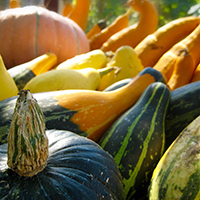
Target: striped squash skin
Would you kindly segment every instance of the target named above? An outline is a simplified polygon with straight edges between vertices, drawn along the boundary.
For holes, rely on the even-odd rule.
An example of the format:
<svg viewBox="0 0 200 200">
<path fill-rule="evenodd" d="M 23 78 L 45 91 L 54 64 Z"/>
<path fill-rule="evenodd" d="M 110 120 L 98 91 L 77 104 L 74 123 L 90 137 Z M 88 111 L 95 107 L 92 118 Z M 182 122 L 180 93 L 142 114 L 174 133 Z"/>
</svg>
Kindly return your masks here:
<svg viewBox="0 0 200 200">
<path fill-rule="evenodd" d="M 198 200 L 200 199 L 200 153 L 200 147 L 199 143 L 200 139 L 200 116 L 198 116 L 182 131 L 176 139 L 170 146 L 164 154 L 160 160 L 153 173 L 153 174 L 149 190 L 149 200 L 167 200 L 171 199 Z"/>
<path fill-rule="evenodd" d="M 147 190 L 153 170 L 163 153 L 165 142 L 165 132 L 164 128 L 165 120 L 165 116 L 167 111 L 170 98 L 170 92 L 166 85 L 159 82 L 157 82 L 150 85 L 144 92 L 136 104 L 116 120 L 107 131 L 99 143 L 103 149 L 109 152 L 114 158 L 119 168 L 123 178 L 124 188 L 127 199 L 137 199 L 141 198 L 141 195 L 147 194 Z"/>
<path fill-rule="evenodd" d="M 27 82 L 29 81 L 36 76 L 50 70 L 52 68 L 56 65 L 57 61 L 57 57 L 54 53 L 50 52 L 47 53 L 37 57 L 34 59 L 28 62 L 24 63 L 20 65 L 15 66 L 9 69 L 8 68 L 8 72 L 14 80 L 19 90 L 19 91 L 23 89 Z"/>
<path fill-rule="evenodd" d="M 13 67 L 9 69 L 8 70 L 9 73 L 14 80 L 19 90 L 23 89 L 26 83 L 36 76 L 32 70 L 28 68 L 23 66 L 22 64 L 21 66 L 15 67 L 17 68 Z"/>
<path fill-rule="evenodd" d="M 12 118 L 10 129 L 8 136 L 8 161 L 7 163 L 9 167 L 20 175 L 29 177 L 34 175 L 41 171 L 45 168 L 47 159 L 49 154 L 48 149 L 48 139 L 45 132 L 45 120 L 42 112 L 37 102 L 33 97 L 29 91 L 25 90 L 21 90 L 18 97 Z"/>
<path fill-rule="evenodd" d="M 168 111 L 166 117 L 165 129 L 166 135 L 166 150 L 176 138 L 183 129 L 190 123 L 199 115 L 200 115 L 200 108 L 199 104 L 200 100 L 200 81 L 198 81 L 183 86 L 179 88 L 178 88 L 171 92 L 171 98 Z"/>
</svg>

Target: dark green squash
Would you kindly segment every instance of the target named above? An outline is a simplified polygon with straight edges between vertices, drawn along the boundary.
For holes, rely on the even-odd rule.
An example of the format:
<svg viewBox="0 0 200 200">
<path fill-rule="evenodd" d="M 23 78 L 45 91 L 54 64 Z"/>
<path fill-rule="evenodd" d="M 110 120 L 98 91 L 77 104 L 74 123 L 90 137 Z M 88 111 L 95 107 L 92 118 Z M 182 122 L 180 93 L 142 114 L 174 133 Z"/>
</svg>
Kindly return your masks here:
<svg viewBox="0 0 200 200">
<path fill-rule="evenodd" d="M 147 195 L 147 189 L 149 185 L 152 173 L 154 168 L 164 152 L 165 138 L 165 131 L 164 127 L 165 123 L 165 116 L 167 111 L 170 98 L 170 92 L 166 85 L 159 82 L 149 85 L 136 104 L 117 119 L 110 127 L 102 138 L 99 143 L 103 149 L 110 153 L 114 158 L 121 172 L 125 191 L 126 199 L 137 200 Z"/>
<path fill-rule="evenodd" d="M 69 200 L 90 199 L 112 199 L 121 200 L 125 199 L 121 177 L 114 159 L 96 143 L 84 137 L 79 136 L 73 132 L 58 130 L 49 130 L 45 131 L 44 117 L 35 99 L 26 91 L 22 91 L 17 101 L 11 124 L 10 131 L 8 137 L 8 144 L 0 145 L 0 199 L 5 199 L 14 200 L 18 199 L 23 200 L 46 200 L 65 199 Z M 6 163 L 10 166 L 9 168 Z"/>
</svg>

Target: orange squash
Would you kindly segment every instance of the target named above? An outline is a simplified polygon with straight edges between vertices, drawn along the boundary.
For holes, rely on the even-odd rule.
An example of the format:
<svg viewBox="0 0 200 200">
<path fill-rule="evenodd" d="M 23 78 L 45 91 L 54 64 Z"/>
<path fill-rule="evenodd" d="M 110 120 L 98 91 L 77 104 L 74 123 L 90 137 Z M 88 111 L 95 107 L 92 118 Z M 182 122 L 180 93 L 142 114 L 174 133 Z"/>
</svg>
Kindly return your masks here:
<svg viewBox="0 0 200 200">
<path fill-rule="evenodd" d="M 106 28 L 107 25 L 105 20 L 103 18 L 102 20 L 98 20 L 100 21 L 92 27 L 87 33 L 88 34 L 86 34 L 88 39 L 90 39 L 96 34 L 100 32 L 105 28 Z"/>
<path fill-rule="evenodd" d="M 69 15 L 68 17 L 74 21 L 81 27 L 84 32 L 85 30 L 87 25 L 88 17 L 90 9 L 91 0 L 76 0 L 76 3 L 72 11 Z"/>
<path fill-rule="evenodd" d="M 200 23 L 189 35 L 179 42 L 172 46 L 168 51 L 164 53 L 158 61 L 153 67 L 155 69 L 159 71 L 163 74 L 166 79 L 167 83 L 168 82 L 172 74 L 174 69 L 175 63 L 179 54 L 183 49 L 187 49 L 187 50 L 192 56 L 194 60 L 194 65 L 197 66 L 200 61 Z"/>
<path fill-rule="evenodd" d="M 133 9 L 139 13 L 139 22 L 136 24 L 131 25 L 112 35 L 108 40 L 103 43 L 101 47 L 100 47 L 102 51 L 106 52 L 107 51 L 115 51 L 120 47 L 124 45 L 128 45 L 134 48 L 140 42 L 148 35 L 152 33 L 157 29 L 158 21 L 158 14 L 156 9 L 153 3 L 149 0 L 129 0 L 128 3 L 129 6 L 133 7 Z"/>
<path fill-rule="evenodd" d="M 186 50 L 188 49 L 182 49 L 184 50 L 180 51 L 176 61 L 175 64 L 173 72 L 168 82 L 167 83 L 168 86 L 171 91 L 187 84 L 190 82 L 192 76 L 195 69 L 194 61 L 192 55 Z"/>
<path fill-rule="evenodd" d="M 9 8 L 15 8 L 20 7 L 19 1 L 17 0 L 10 0 L 9 4 Z"/>
<path fill-rule="evenodd" d="M 200 63 L 199 63 L 195 70 L 193 74 L 190 82 L 193 82 L 200 81 Z"/>
<path fill-rule="evenodd" d="M 86 133 L 87 133 L 87 137 L 97 142 L 102 136 L 106 129 L 126 110 L 137 101 L 147 86 L 156 81 L 161 81 L 163 77 L 155 70 L 154 72 L 153 68 L 146 69 L 137 75 L 130 83 L 125 86 L 111 92 L 103 92 L 83 90 L 73 91 L 68 94 L 61 94 L 54 97 L 58 102 L 59 105 L 63 107 L 76 112 L 71 118 L 72 122 L 79 125 L 79 128 Z"/>
<path fill-rule="evenodd" d="M 66 17 L 66 16 L 70 16 L 69 15 L 73 10 L 74 8 L 72 4 L 68 2 L 66 2 L 64 6 L 62 11 L 62 15 Z"/>
<path fill-rule="evenodd" d="M 129 8 L 124 14 L 120 15 L 109 25 L 105 28 L 101 30 L 102 31 L 96 34 L 92 37 L 91 37 L 89 41 L 91 51 L 92 50 L 94 50 L 100 48 L 104 42 L 105 42 L 114 34 L 128 26 L 129 18 L 129 16 L 131 12 L 131 8 Z"/>
<path fill-rule="evenodd" d="M 89 51 L 89 44 L 86 36 L 82 29 L 74 22 L 68 18 L 54 12 L 38 6 L 27 6 L 19 8 L 12 9 L 8 9 L 0 12 L 0 53 L 4 60 L 6 67 L 9 68 L 29 61 L 45 53 L 50 51 L 56 54 L 58 58 L 58 64 L 69 58 L 73 57 L 78 54 L 85 53 Z"/>
<path fill-rule="evenodd" d="M 161 56 L 167 51 L 174 45 L 183 39 L 193 31 L 200 23 L 200 19 L 199 17 L 191 16 L 187 16 L 189 17 L 184 17 L 177 19 L 171 21 L 159 28 L 153 33 L 149 35 L 143 40 L 135 47 L 135 51 L 140 59 L 144 67 L 150 67 L 154 66 Z"/>
</svg>

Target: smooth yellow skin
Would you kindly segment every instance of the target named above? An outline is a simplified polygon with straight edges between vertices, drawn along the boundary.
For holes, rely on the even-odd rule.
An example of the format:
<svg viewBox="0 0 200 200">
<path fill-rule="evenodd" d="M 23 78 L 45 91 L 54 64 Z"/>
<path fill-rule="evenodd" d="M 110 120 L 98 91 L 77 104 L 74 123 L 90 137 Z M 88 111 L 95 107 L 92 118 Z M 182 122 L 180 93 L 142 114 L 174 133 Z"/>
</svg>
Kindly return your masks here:
<svg viewBox="0 0 200 200">
<path fill-rule="evenodd" d="M 88 89 L 93 90 L 97 89 L 98 85 L 99 85 L 101 78 L 100 72 L 98 70 L 91 68 L 87 68 L 79 70 L 69 69 L 51 70 L 35 77 L 28 82 L 25 86 L 24 89 L 29 89 L 31 93 L 43 92 L 48 91 L 53 91 L 69 89 Z"/>
<path fill-rule="evenodd" d="M 13 79 L 8 72 L 4 64 L 2 57 L 0 55 L 0 101 L 11 97 L 14 96 L 16 96 L 18 93 L 19 92 L 17 87 Z"/>
<path fill-rule="evenodd" d="M 56 65 L 57 61 L 57 57 L 54 53 L 50 52 L 46 53 L 24 64 L 25 65 L 27 65 L 27 68 L 31 69 L 35 75 L 38 75 L 43 73 L 51 69 Z"/>
<path fill-rule="evenodd" d="M 97 49 L 84 54 L 77 55 L 74 57 L 70 59 L 68 59 L 57 66 L 56 69 L 76 69 L 93 68 L 98 69 L 102 68 L 106 65 L 108 61 L 106 56 L 104 52 L 101 50 Z"/>
<path fill-rule="evenodd" d="M 118 48 L 114 55 L 111 59 L 107 64 L 107 67 L 114 67 L 118 68 L 118 70 L 112 71 L 104 76 L 103 76 L 99 85 L 98 90 L 102 91 L 112 84 L 123 79 L 127 78 L 131 78 L 135 77 L 138 73 L 142 71 L 144 68 L 140 60 L 132 47 L 128 46 L 123 46 L 119 48 Z"/>
</svg>

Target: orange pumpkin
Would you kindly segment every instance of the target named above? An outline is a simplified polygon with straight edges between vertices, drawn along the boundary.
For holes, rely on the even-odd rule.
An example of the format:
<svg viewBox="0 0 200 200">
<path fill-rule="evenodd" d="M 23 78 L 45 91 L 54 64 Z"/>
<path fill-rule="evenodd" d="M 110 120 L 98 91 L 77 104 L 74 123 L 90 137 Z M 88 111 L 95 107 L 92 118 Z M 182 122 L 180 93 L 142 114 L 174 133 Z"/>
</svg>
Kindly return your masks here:
<svg viewBox="0 0 200 200">
<path fill-rule="evenodd" d="M 72 20 L 52 11 L 50 11 L 42 7 L 36 6 L 28 6 L 19 8 L 12 9 L 8 9 L 0 12 L 0 56 L 1 54 L 5 64 L 8 69 L 12 67 L 29 61 L 45 53 L 50 51 L 56 54 L 58 58 L 58 63 L 60 63 L 67 59 L 72 57 L 78 54 L 85 53 L 89 51 L 89 44 L 86 35 L 80 27 Z"/>
</svg>

